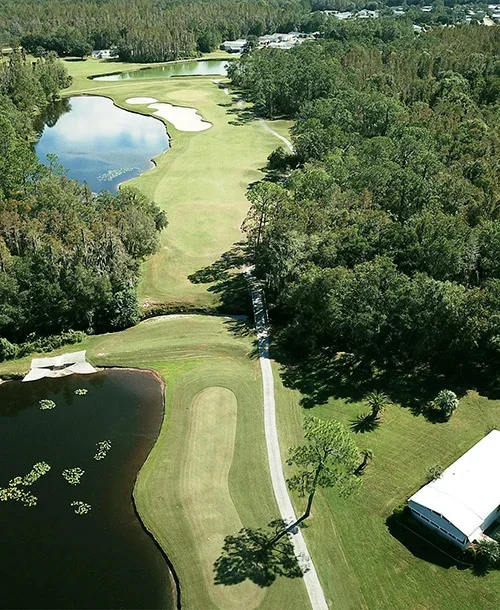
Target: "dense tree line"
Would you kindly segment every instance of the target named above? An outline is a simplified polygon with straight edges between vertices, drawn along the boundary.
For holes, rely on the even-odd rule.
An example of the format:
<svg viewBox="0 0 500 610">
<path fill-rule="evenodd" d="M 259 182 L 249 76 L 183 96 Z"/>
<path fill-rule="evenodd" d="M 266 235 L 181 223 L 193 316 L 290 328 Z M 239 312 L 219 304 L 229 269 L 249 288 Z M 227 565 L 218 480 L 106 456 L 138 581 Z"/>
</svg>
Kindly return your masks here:
<svg viewBox="0 0 500 610">
<path fill-rule="evenodd" d="M 500 29 L 470 26 L 436 30 L 418 38 L 397 29 L 389 38 L 382 21 L 368 25 L 363 39 L 356 23 L 346 26 L 353 35 L 287 51 L 257 50 L 232 69 L 233 83 L 243 89 L 262 115 L 295 117 L 293 132 L 294 155 L 276 151 L 269 160 L 277 180 L 258 183 L 248 191 L 252 206 L 244 225 L 257 273 L 266 283 L 269 299 L 293 346 L 302 354 L 353 352 L 378 367 L 410 365 L 447 373 L 460 367 L 468 371 L 500 366 Z"/>
<path fill-rule="evenodd" d="M 156 250 L 158 231 L 166 225 L 165 216 L 158 208 L 139 193 L 125 188 L 116 196 L 106 193 L 94 196 L 87 187 L 67 179 L 60 173 L 55 159 L 51 168 L 40 165 L 33 151 L 34 132 L 33 121 L 47 104 L 57 96 L 60 88 L 68 85 L 68 77 L 62 65 L 52 55 L 32 63 L 15 53 L 0 69 L 0 358 L 15 354 L 9 343 L 33 342 L 38 337 L 61 333 L 70 329 L 87 331 L 123 328 L 138 321 L 138 311 L 136 289 L 140 262 Z"/>
<path fill-rule="evenodd" d="M 190 0 L 43 0 L 4 0 L 0 5 L 0 41 L 14 46 L 20 43 L 28 52 L 40 55 L 47 51 L 54 51 L 60 56 L 85 56 L 93 49 L 116 47 L 121 60 L 135 62 L 165 61 L 196 56 L 200 52 L 208 52 L 217 48 L 223 40 L 296 30 L 319 32 L 328 36 L 335 30 L 344 37 L 344 23 L 322 12 L 326 8 L 353 10 L 362 8 L 377 9 L 382 17 L 393 17 L 392 6 L 400 0 L 325 0 Z M 406 3 L 407 13 L 393 21 L 404 22 L 407 27 L 413 23 L 429 24 L 450 24 L 463 21 L 470 7 L 487 10 L 486 3 L 435 0 L 431 13 L 419 10 L 425 0 Z M 358 20 L 357 26 L 361 32 L 365 29 L 366 20 Z"/>
<path fill-rule="evenodd" d="M 199 51 L 209 51 L 217 48 L 224 39 L 232 39 L 250 34 L 257 35 L 282 29 L 288 31 L 296 26 L 304 13 L 300 0 L 271 0 L 264 2 L 260 0 L 182 0 L 161 2 L 154 0 L 47 0 L 43 2 L 36 0 L 5 0 L 0 5 L 0 35 L 6 42 L 19 40 L 28 51 L 54 50 L 61 56 L 74 54 L 78 56 L 87 52 L 88 48 L 99 49 L 117 46 L 121 60 L 143 62 L 163 61 L 194 56 Z"/>
</svg>

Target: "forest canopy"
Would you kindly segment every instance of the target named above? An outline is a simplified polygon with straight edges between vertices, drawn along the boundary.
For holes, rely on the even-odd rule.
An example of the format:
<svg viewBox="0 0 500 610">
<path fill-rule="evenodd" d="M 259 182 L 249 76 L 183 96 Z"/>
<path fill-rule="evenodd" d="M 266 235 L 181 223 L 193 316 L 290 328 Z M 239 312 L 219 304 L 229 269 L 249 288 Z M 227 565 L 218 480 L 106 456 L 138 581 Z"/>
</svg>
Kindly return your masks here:
<svg viewBox="0 0 500 610">
<path fill-rule="evenodd" d="M 294 48 L 287 53 L 273 48 L 255 51 L 230 68 L 233 85 L 242 89 L 263 116 L 295 118 L 293 133 L 294 155 L 279 150 L 271 155 L 269 180 L 251 186 L 249 196 L 252 206 L 243 226 L 257 275 L 264 281 L 273 312 L 296 355 L 332 357 L 341 352 L 352 353 L 377 369 L 400 367 L 428 368 L 445 375 L 499 370 L 500 354 L 500 28 L 475 26 L 438 29 L 417 37 L 380 20 L 360 25 L 355 22 L 340 24 L 327 40 Z"/>
<path fill-rule="evenodd" d="M 194 57 L 201 52 L 212 52 L 225 40 L 277 32 L 306 31 L 328 35 L 344 23 L 322 12 L 326 9 L 355 11 L 364 8 L 378 11 L 381 19 L 410 25 L 449 24 L 463 22 L 472 6 L 475 19 L 482 19 L 487 10 L 487 3 L 464 0 L 435 0 L 430 11 L 421 11 L 422 6 L 431 4 L 425 0 L 413 0 L 403 3 L 398 0 L 3 0 L 0 4 L 0 40 L 6 45 L 22 45 L 28 52 L 39 55 L 47 51 L 55 51 L 60 57 L 69 56 L 84 57 L 93 49 L 116 48 L 121 61 L 136 62 L 155 62 Z M 392 7 L 404 4 L 405 14 L 394 15 Z M 359 19 L 357 27 L 361 32 L 365 29 L 367 19 Z"/>
<path fill-rule="evenodd" d="M 122 189 L 116 197 L 106 192 L 95 196 L 87 186 L 68 179 L 60 172 L 56 161 L 49 167 L 40 165 L 32 148 L 36 137 L 33 122 L 46 105 L 58 96 L 60 88 L 68 86 L 69 80 L 63 65 L 52 55 L 34 62 L 24 60 L 20 54 L 14 53 L 0 68 L 0 359 L 15 355 L 16 349 L 11 344 L 65 332 L 69 330 L 100 331 L 124 328 L 138 321 L 138 310 L 136 289 L 140 262 L 156 250 L 158 233 L 166 224 L 166 218 L 159 208 L 140 193 L 130 189 Z"/>
</svg>

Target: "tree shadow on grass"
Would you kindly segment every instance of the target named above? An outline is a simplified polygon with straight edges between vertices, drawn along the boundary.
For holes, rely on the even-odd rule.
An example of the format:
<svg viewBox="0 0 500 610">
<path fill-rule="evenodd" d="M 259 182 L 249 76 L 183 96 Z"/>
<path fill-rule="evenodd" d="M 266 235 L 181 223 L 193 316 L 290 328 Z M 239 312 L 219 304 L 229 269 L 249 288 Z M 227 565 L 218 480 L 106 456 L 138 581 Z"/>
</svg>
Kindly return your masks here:
<svg viewBox="0 0 500 610">
<path fill-rule="evenodd" d="M 214 580 L 215 584 L 228 585 L 238 584 L 248 579 L 261 587 L 269 587 L 280 576 L 291 578 L 303 578 L 304 570 L 299 564 L 295 556 L 292 544 L 286 536 L 274 545 L 269 545 L 269 541 L 286 526 L 282 520 L 273 520 L 265 529 L 261 528 L 256 529 L 244 528 L 234 535 L 230 535 L 225 538 L 221 556 L 215 561 L 214 568 L 215 573 Z"/>
<path fill-rule="evenodd" d="M 330 398 L 344 399 L 353 402 L 361 401 L 367 393 L 376 390 L 384 392 L 391 397 L 391 401 L 409 409 L 415 415 L 423 415 L 429 422 L 439 425 L 446 421 L 429 407 L 429 403 L 444 388 L 452 389 L 459 397 L 465 395 L 469 389 L 474 389 L 491 398 L 498 398 L 500 390 L 493 385 L 498 375 L 486 371 L 474 372 L 464 370 L 457 365 L 455 369 L 447 372 L 440 372 L 436 366 L 419 366 L 412 363 L 378 365 L 372 360 L 350 353 L 337 353 L 332 349 L 324 349 L 308 355 L 290 331 L 274 329 L 271 353 L 281 366 L 281 375 L 285 386 L 300 391 L 302 395 L 301 403 L 303 407 L 308 408 L 327 403 Z"/>
<path fill-rule="evenodd" d="M 353 432 L 358 433 L 364 433 L 373 431 L 379 427 L 381 423 L 381 420 L 379 416 L 377 416 L 370 412 L 371 413 L 362 414 L 358 416 L 350 422 L 350 427 Z"/>
<path fill-rule="evenodd" d="M 248 284 L 247 280 L 241 272 L 241 268 L 248 261 L 244 242 L 237 242 L 232 248 L 221 255 L 219 259 L 210 265 L 191 274 L 188 278 L 193 284 L 212 284 L 206 289 L 212 293 L 218 295 L 220 300 L 218 311 L 222 313 L 240 314 L 249 315 L 251 311 L 251 302 Z"/>
</svg>

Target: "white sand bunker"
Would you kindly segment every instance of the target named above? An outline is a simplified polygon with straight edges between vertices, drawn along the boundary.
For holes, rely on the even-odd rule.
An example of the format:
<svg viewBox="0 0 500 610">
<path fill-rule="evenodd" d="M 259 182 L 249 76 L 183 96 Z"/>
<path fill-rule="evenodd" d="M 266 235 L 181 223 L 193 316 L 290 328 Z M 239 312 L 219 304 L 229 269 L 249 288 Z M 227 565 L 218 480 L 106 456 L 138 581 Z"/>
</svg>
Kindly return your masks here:
<svg viewBox="0 0 500 610">
<path fill-rule="evenodd" d="M 29 373 L 24 377 L 23 382 L 34 381 L 46 377 L 50 377 L 55 378 L 67 376 L 75 373 L 82 374 L 89 374 L 97 371 L 86 359 L 86 350 L 63 354 L 59 356 L 43 358 L 33 358 Z"/>
<path fill-rule="evenodd" d="M 144 105 L 157 102 L 158 101 L 156 98 L 148 97 L 133 97 L 135 98 L 130 98 L 126 100 L 126 103 L 133 105 L 136 104 L 142 104 Z"/>
<path fill-rule="evenodd" d="M 132 105 L 137 104 L 141 104 L 156 110 L 153 114 L 162 118 L 168 121 L 179 131 L 196 132 L 207 130 L 212 126 L 210 122 L 204 121 L 195 108 L 175 106 L 171 104 L 158 102 L 155 98 L 128 98 L 125 103 Z"/>
</svg>

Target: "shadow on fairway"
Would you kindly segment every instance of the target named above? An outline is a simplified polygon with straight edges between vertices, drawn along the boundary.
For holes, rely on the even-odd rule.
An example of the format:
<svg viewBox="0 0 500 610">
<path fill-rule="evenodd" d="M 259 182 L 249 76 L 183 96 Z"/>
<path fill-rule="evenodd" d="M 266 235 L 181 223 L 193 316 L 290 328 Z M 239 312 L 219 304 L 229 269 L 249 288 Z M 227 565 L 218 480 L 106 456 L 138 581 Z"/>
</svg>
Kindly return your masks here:
<svg viewBox="0 0 500 610">
<path fill-rule="evenodd" d="M 210 292 L 219 295 L 220 303 L 217 310 L 221 313 L 240 314 L 251 314 L 251 303 L 248 282 L 241 272 L 241 268 L 247 261 L 244 242 L 237 242 L 232 248 L 221 255 L 219 259 L 210 265 L 199 270 L 187 277 L 194 284 L 212 284 L 206 289 Z"/>
<path fill-rule="evenodd" d="M 214 564 L 214 584 L 229 585 L 238 584 L 248 579 L 261 587 L 268 587 L 274 582 L 277 576 L 283 576 L 289 578 L 299 578 L 303 576 L 303 571 L 296 559 L 291 542 L 286 536 L 270 547 L 269 541 L 286 526 L 282 520 L 276 520 L 269 523 L 266 528 L 253 529 L 249 528 L 242 528 L 237 534 L 226 536 L 221 555 Z"/>
</svg>

